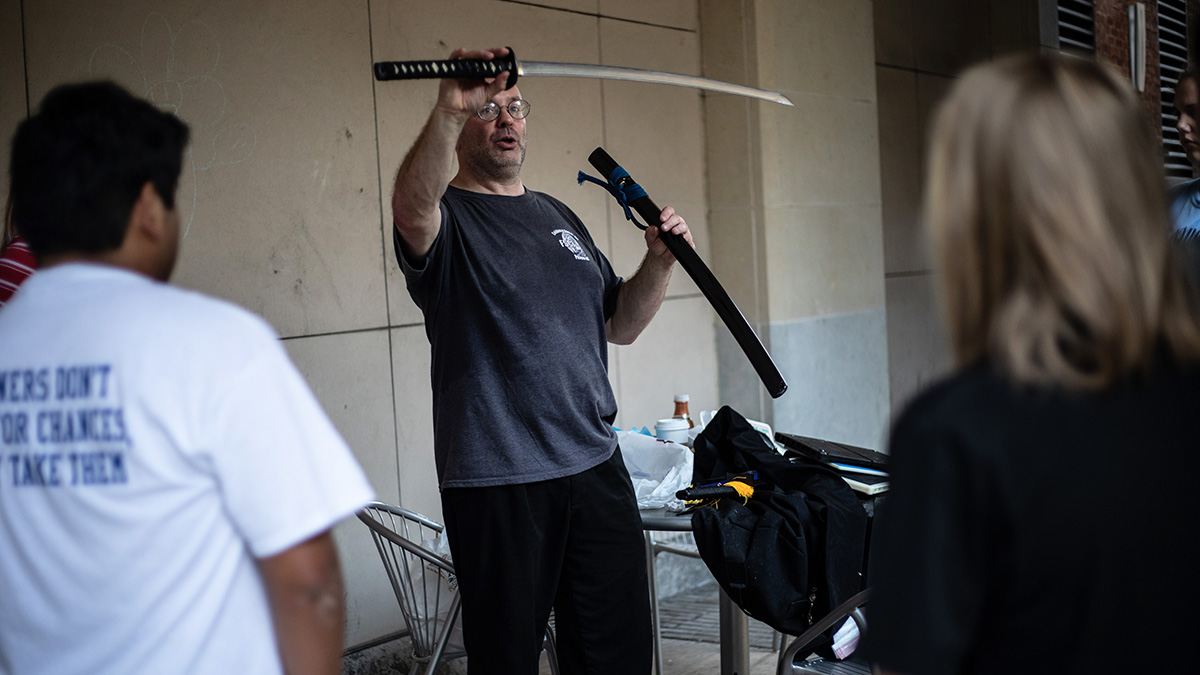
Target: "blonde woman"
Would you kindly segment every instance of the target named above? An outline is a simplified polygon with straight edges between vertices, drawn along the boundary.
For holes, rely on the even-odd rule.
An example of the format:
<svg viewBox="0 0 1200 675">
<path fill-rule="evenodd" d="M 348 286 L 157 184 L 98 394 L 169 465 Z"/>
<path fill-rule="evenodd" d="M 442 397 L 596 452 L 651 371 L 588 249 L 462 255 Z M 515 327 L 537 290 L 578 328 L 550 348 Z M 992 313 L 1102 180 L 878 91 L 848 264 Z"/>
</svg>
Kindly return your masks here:
<svg viewBox="0 0 1200 675">
<path fill-rule="evenodd" d="M 961 76 L 936 115 L 924 210 L 941 275 L 941 295 L 957 371 L 909 405 L 892 430 L 893 488 L 881 514 L 873 561 L 868 653 L 881 673 L 1122 673 L 1133 662 L 1139 672 L 1196 672 L 1191 648 L 1200 604 L 1200 583 L 1194 570 L 1199 549 L 1190 482 L 1200 474 L 1200 331 L 1192 305 L 1193 297 L 1168 244 L 1169 217 L 1157 141 L 1138 98 L 1120 76 L 1091 61 L 1057 55 L 1027 55 L 979 66 Z"/>
</svg>

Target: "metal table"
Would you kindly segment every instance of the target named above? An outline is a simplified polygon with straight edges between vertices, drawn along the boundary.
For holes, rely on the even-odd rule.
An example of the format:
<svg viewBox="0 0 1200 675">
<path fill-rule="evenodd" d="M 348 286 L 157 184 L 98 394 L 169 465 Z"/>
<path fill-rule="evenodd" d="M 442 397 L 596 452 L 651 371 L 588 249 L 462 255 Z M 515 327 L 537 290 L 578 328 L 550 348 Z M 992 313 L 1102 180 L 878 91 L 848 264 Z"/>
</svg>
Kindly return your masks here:
<svg viewBox="0 0 1200 675">
<path fill-rule="evenodd" d="M 721 675 L 746 675 L 749 671 L 749 657 L 748 616 L 720 589 L 719 622 Z M 661 509 L 646 509 L 641 511 L 642 527 L 644 531 L 692 531 L 691 514 L 683 516 Z M 647 550 L 647 555 L 654 555 L 651 551 Z M 656 583 L 652 578 L 649 583 Z"/>
</svg>

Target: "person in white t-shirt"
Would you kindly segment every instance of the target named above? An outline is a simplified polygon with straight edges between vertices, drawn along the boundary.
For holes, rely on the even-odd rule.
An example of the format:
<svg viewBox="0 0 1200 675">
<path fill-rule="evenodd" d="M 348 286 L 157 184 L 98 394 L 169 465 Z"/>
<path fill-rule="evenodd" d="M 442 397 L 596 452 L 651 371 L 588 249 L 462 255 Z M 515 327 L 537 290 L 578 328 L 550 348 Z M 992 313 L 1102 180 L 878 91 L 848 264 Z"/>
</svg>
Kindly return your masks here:
<svg viewBox="0 0 1200 675">
<path fill-rule="evenodd" d="M 13 141 L 10 172 L 16 224 L 42 264 L 0 312 L 0 657 L 0 673 L 155 673 L 270 674 L 339 673 L 345 617 L 340 570 L 330 528 L 373 498 L 365 476 L 265 321 L 231 304 L 167 285 L 179 246 L 180 224 L 174 201 L 188 129 L 181 121 L 108 82 L 61 86 L 47 94 L 37 114 L 21 123 Z"/>
</svg>

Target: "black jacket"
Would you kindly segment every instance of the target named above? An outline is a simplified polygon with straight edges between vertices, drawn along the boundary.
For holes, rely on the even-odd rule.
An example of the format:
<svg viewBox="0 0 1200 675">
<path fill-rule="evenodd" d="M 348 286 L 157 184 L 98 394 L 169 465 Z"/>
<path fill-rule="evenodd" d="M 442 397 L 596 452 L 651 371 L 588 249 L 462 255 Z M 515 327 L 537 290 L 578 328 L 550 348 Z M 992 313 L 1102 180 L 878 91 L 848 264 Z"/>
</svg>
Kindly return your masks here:
<svg viewBox="0 0 1200 675">
<path fill-rule="evenodd" d="M 692 524 L 700 555 L 722 588 L 747 614 L 787 634 L 798 635 L 825 614 L 862 589 L 864 553 L 868 516 L 856 495 L 833 470 L 811 463 L 795 463 L 779 455 L 741 415 L 726 406 L 722 408 L 693 443 L 695 452 L 693 485 L 701 485 L 754 471 L 759 474 L 754 494 L 749 500 L 723 498 L 714 506 L 706 506 L 693 513 Z"/>
</svg>

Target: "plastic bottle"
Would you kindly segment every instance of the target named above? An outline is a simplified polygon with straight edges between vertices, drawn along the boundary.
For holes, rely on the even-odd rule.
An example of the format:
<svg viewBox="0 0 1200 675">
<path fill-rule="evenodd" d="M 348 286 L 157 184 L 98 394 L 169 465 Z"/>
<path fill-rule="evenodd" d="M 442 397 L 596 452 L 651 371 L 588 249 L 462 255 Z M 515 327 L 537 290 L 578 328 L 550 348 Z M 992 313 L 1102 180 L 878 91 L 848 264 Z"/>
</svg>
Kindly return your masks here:
<svg viewBox="0 0 1200 675">
<path fill-rule="evenodd" d="M 681 394 L 674 397 L 674 408 L 673 419 L 685 419 L 688 423 L 688 428 L 694 428 L 695 424 L 691 417 L 688 409 L 689 395 L 685 394 Z"/>
</svg>

